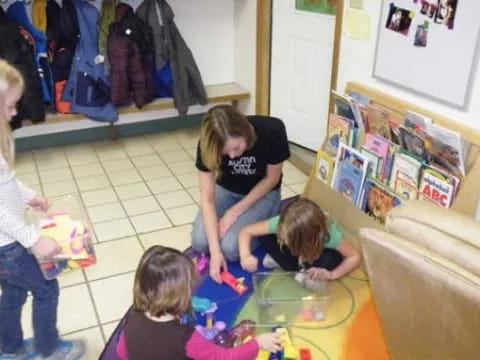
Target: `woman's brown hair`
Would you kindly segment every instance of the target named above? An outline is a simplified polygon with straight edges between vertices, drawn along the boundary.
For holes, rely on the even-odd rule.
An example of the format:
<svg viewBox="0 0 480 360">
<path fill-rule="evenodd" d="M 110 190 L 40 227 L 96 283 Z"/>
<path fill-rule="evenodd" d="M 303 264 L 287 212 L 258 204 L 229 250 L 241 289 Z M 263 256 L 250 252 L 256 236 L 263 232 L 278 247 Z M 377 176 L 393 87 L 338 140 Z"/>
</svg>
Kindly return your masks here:
<svg viewBox="0 0 480 360">
<path fill-rule="evenodd" d="M 324 244 L 328 241 L 329 237 L 327 221 L 326 217 L 317 204 L 310 200 L 305 198 L 300 198 L 287 205 L 280 215 L 278 230 L 278 239 L 280 246 L 284 245 L 288 247 L 292 255 L 300 257 L 302 261 L 311 263 L 320 257 L 324 248 Z"/>
<path fill-rule="evenodd" d="M 247 149 L 250 149 L 254 144 L 256 140 L 256 136 L 253 127 L 245 116 L 233 107 L 228 105 L 218 105 L 209 110 L 202 120 L 200 134 L 200 148 L 202 157 L 202 161 L 209 170 L 214 171 L 220 167 L 222 151 L 229 137 L 240 137 L 246 140 Z"/>
<path fill-rule="evenodd" d="M 153 316 L 157 317 L 168 314 L 180 317 L 185 313 L 191 313 L 192 309 L 191 304 L 191 297 L 197 279 L 194 265 L 192 261 L 189 257 L 175 249 L 161 246 L 153 246 L 146 251 L 141 259 L 135 275 L 134 292 L 134 308 L 139 311 L 146 312 Z"/>
<path fill-rule="evenodd" d="M 5 100 L 6 93 L 12 89 L 18 88 L 19 90 L 23 91 L 24 83 L 23 79 L 19 71 L 4 60 L 0 59 L 0 155 L 4 157 L 10 167 L 13 167 L 14 159 L 14 142 L 12 136 L 9 122 L 7 120 L 7 112 Z"/>
</svg>

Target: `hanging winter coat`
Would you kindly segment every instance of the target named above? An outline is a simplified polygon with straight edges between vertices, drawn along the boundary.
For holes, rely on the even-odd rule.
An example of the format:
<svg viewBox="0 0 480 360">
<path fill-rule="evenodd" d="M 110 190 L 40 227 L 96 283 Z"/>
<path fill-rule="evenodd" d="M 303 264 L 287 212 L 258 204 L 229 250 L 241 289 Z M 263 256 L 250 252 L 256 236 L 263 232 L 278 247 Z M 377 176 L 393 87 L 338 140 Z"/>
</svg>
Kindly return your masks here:
<svg viewBox="0 0 480 360">
<path fill-rule="evenodd" d="M 83 0 L 75 0 L 74 2 L 77 13 L 78 24 L 80 31 L 80 37 L 76 49 L 71 71 L 63 93 L 63 99 L 71 102 L 71 111 L 82 114 L 92 119 L 99 121 L 118 121 L 118 113 L 115 107 L 110 103 L 110 91 L 105 74 L 103 62 L 99 62 L 97 41 L 98 37 L 97 23 L 99 16 L 98 10 L 94 6 Z"/>
<path fill-rule="evenodd" d="M 9 6 L 7 10 L 7 16 L 15 23 L 19 26 L 23 27 L 35 40 L 35 52 L 34 57 L 40 77 L 41 81 L 44 102 L 49 103 L 52 101 L 52 83 L 50 70 L 48 62 L 47 51 L 47 41 L 45 33 L 42 32 L 33 26 L 29 19 L 25 5 L 23 1 L 16 1 Z"/>
<path fill-rule="evenodd" d="M 136 106 L 140 108 L 153 100 L 154 90 L 153 78 L 154 64 L 153 41 L 151 31 L 149 26 L 136 16 L 131 6 L 121 2 L 116 9 L 116 18 L 114 23 L 110 27 L 108 41 L 108 56 L 111 68 L 110 73 L 111 95 L 112 103 L 116 106 L 128 104 L 131 100 L 132 95 Z"/>
<path fill-rule="evenodd" d="M 109 32 L 109 28 L 112 23 L 115 22 L 115 16 L 116 8 L 118 1 L 116 0 L 102 0 L 102 3 L 100 12 L 99 29 L 98 48 L 99 54 L 103 56 L 105 61 L 105 69 L 107 74 L 111 73 L 110 72 L 110 65 L 108 61 L 107 48 L 107 44 Z"/>
<path fill-rule="evenodd" d="M 168 3 L 164 0 L 145 0 L 139 7 L 136 12 L 141 19 L 151 26 L 154 38 L 155 58 L 155 65 L 157 70 L 162 69 L 167 63 L 170 66 L 173 79 L 174 101 L 180 115 L 186 114 L 189 106 L 198 103 L 205 104 L 207 99 L 206 93 L 200 73 L 193 56 L 191 52 L 180 33 L 174 21 L 174 15 L 172 10 Z"/>
<path fill-rule="evenodd" d="M 46 31 L 47 26 L 46 9 L 47 4 L 46 0 L 33 0 L 32 6 L 31 9 L 31 13 L 32 23 L 35 28 L 45 33 Z"/>
<path fill-rule="evenodd" d="M 21 120 L 28 119 L 35 123 L 40 122 L 45 120 L 45 108 L 39 74 L 34 59 L 34 50 L 20 33 L 16 24 L 8 19 L 2 7 L 0 7 L 0 34 L 8 34 L 8 36 L 0 36 L 0 58 L 4 59 L 16 68 L 21 74 L 25 83 L 23 95 L 17 107 L 18 113 L 11 122 L 12 128 L 17 128 L 21 127 Z"/>
</svg>

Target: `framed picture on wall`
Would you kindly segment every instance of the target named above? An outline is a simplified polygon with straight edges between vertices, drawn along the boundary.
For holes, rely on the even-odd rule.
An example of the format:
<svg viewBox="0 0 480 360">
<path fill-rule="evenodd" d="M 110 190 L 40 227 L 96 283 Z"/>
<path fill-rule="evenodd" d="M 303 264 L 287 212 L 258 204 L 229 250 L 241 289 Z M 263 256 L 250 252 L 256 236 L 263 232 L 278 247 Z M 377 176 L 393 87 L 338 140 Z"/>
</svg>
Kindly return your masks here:
<svg viewBox="0 0 480 360">
<path fill-rule="evenodd" d="M 373 76 L 379 79 L 459 108 L 465 108 L 468 104 L 478 44 L 478 36 L 480 28 L 480 1 L 454 0 L 383 0 L 380 17 Z"/>
<path fill-rule="evenodd" d="M 335 6 L 336 0 L 295 0 L 295 9 L 298 10 L 319 13 L 329 15 L 335 15 Z"/>
</svg>

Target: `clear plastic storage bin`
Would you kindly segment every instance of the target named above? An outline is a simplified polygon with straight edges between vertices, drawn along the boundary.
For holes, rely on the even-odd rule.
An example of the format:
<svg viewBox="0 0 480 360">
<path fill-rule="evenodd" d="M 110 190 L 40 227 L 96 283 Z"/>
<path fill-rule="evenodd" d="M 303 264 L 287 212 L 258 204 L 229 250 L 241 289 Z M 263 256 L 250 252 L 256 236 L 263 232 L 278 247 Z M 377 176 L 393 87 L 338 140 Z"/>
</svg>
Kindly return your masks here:
<svg viewBox="0 0 480 360">
<path fill-rule="evenodd" d="M 30 211 L 27 215 L 27 220 L 31 223 L 35 223 L 40 229 L 41 235 L 53 238 L 58 244 L 60 248 L 60 252 L 51 258 L 45 259 L 38 259 L 43 274 L 46 279 L 52 279 L 64 272 L 93 265 L 96 261 L 92 240 L 93 232 L 87 213 L 79 197 L 69 195 L 64 198 L 53 201 L 47 213 L 36 210 Z"/>
<path fill-rule="evenodd" d="M 318 280 L 314 290 L 305 289 L 294 277 L 299 273 L 291 272 L 258 272 L 253 275 L 253 282 L 258 310 L 259 324 L 282 324 L 286 325 L 316 322 L 325 320 L 326 314 L 326 307 L 328 300 L 328 281 Z"/>
</svg>

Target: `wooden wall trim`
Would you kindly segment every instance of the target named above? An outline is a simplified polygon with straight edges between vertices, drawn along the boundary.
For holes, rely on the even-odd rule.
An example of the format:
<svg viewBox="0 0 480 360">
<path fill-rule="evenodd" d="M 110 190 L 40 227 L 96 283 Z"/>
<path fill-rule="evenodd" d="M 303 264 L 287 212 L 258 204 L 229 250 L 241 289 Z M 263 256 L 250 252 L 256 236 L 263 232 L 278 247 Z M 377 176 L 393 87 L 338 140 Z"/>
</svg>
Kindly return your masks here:
<svg viewBox="0 0 480 360">
<path fill-rule="evenodd" d="M 269 115 L 270 111 L 270 69 L 271 47 L 271 35 L 272 13 L 272 0 L 257 0 L 257 22 L 256 67 L 256 114 L 263 115 Z"/>
</svg>

